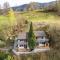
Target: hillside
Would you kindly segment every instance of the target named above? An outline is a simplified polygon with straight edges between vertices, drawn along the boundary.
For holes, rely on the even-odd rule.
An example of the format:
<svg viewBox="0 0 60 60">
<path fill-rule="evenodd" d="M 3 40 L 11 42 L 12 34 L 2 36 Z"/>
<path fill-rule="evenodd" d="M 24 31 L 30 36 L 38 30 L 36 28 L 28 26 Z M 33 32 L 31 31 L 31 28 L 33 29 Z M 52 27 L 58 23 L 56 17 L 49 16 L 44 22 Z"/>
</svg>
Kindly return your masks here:
<svg viewBox="0 0 60 60">
<path fill-rule="evenodd" d="M 36 10 L 46 8 L 50 6 L 48 5 L 52 6 L 51 5 L 53 6 L 57 3 L 54 1 L 48 3 L 44 3 L 32 2 L 28 4 L 24 4 L 19 6 L 12 7 L 14 11 L 27 11 L 27 9 L 29 6 L 29 5 L 34 7 L 34 9 L 38 9 Z"/>
</svg>

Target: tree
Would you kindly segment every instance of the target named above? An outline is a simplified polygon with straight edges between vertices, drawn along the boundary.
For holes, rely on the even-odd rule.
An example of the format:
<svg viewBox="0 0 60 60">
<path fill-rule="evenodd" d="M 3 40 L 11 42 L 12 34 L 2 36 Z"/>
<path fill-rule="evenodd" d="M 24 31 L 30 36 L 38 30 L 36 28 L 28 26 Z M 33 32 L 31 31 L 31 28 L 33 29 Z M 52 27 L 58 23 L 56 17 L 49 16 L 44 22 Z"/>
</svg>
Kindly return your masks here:
<svg viewBox="0 0 60 60">
<path fill-rule="evenodd" d="M 0 16 L 2 13 L 2 9 L 0 4 Z"/>
<path fill-rule="evenodd" d="M 0 52 L 0 59 L 3 60 L 6 58 L 6 54 L 2 52 Z"/>
<path fill-rule="evenodd" d="M 16 24 L 16 20 L 14 12 L 12 8 L 10 8 L 10 10 L 8 12 L 7 17 L 9 21 L 9 23 L 11 26 Z"/>
<path fill-rule="evenodd" d="M 4 5 L 4 9 L 6 9 L 10 8 L 10 6 L 8 2 L 5 2 Z"/>
<path fill-rule="evenodd" d="M 30 2 L 32 3 L 28 4 L 27 9 L 29 11 L 37 10 L 41 7 L 40 6 L 37 2 Z"/>
<path fill-rule="evenodd" d="M 54 2 L 49 3 L 49 5 L 45 7 L 44 6 L 44 11 L 47 12 L 57 12 L 57 2 L 56 1 Z"/>
<path fill-rule="evenodd" d="M 10 10 L 10 6 L 8 2 L 6 2 L 5 1 L 4 5 L 3 9 L 4 7 L 3 14 L 6 15 L 7 15 L 9 10 Z"/>
<path fill-rule="evenodd" d="M 14 59 L 12 55 L 4 52 L 0 52 L 0 60 L 14 60 Z"/>
<path fill-rule="evenodd" d="M 28 30 L 28 26 L 29 24 L 28 19 L 24 16 L 19 15 L 16 17 L 17 23 L 16 27 L 18 32 L 22 32 Z"/>
<path fill-rule="evenodd" d="M 36 44 L 35 41 L 36 40 L 33 30 L 32 22 L 31 21 L 30 28 L 30 29 L 28 33 L 28 45 L 31 51 L 34 49 Z"/>
<path fill-rule="evenodd" d="M 56 0 L 57 5 L 58 15 L 60 15 L 60 0 Z"/>
<path fill-rule="evenodd" d="M 10 55 L 8 55 L 6 59 L 7 60 L 14 60 L 14 58 Z"/>
</svg>

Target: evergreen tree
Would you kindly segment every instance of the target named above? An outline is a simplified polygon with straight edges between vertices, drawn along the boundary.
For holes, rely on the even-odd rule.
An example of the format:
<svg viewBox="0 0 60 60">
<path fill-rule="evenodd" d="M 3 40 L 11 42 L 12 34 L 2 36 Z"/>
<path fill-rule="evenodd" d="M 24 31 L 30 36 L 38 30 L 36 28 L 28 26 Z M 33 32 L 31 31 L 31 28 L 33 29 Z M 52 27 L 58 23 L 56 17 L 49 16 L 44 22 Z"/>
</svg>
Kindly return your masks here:
<svg viewBox="0 0 60 60">
<path fill-rule="evenodd" d="M 28 35 L 28 45 L 31 51 L 34 49 L 36 44 L 35 41 L 36 40 L 33 30 L 32 22 L 31 21 L 30 28 Z"/>
</svg>

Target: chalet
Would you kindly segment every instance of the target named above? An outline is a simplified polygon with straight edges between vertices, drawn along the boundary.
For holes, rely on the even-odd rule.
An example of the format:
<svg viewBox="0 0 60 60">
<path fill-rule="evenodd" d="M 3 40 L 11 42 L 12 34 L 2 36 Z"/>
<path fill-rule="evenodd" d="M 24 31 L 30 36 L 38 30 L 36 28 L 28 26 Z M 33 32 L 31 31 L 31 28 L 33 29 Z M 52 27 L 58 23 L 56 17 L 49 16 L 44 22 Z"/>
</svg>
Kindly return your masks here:
<svg viewBox="0 0 60 60">
<path fill-rule="evenodd" d="M 27 38 L 28 34 L 28 32 L 20 32 L 15 40 L 14 45 L 14 49 L 16 49 L 18 51 L 25 51 L 29 49 L 28 44 Z M 48 47 L 49 45 L 49 40 L 46 35 L 44 31 L 34 31 L 34 33 L 36 37 L 36 48 L 44 47 Z"/>
</svg>

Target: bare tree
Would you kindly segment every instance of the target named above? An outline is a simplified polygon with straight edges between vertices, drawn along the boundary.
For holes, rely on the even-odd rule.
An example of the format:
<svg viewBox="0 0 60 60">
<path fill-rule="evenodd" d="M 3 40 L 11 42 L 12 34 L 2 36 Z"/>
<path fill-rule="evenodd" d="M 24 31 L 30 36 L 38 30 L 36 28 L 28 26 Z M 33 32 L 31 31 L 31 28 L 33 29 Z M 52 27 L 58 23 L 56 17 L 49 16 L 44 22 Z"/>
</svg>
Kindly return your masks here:
<svg viewBox="0 0 60 60">
<path fill-rule="evenodd" d="M 2 9 L 0 4 L 0 16 L 2 13 Z"/>
<path fill-rule="evenodd" d="M 39 9 L 39 4 L 36 2 L 30 2 L 32 3 L 28 4 L 27 9 L 29 11 L 31 11 Z"/>
<path fill-rule="evenodd" d="M 60 16 L 60 0 L 56 0 L 57 6 L 58 13 Z"/>
<path fill-rule="evenodd" d="M 10 6 L 8 2 L 5 2 L 3 6 L 4 10 L 3 11 L 4 15 L 6 15 L 10 9 Z"/>
<path fill-rule="evenodd" d="M 6 9 L 10 8 L 10 6 L 8 2 L 5 2 L 4 5 L 4 9 Z"/>
</svg>

